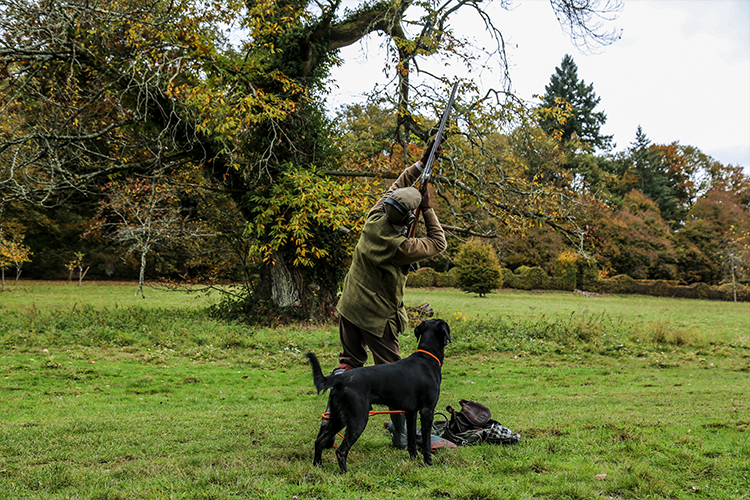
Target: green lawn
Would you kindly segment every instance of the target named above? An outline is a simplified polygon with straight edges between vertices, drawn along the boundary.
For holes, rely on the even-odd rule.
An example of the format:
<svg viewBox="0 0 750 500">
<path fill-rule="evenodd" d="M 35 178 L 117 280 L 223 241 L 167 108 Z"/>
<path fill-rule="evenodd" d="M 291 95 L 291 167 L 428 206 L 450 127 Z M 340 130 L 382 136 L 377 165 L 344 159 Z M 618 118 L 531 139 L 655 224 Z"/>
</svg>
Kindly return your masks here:
<svg viewBox="0 0 750 500">
<path fill-rule="evenodd" d="M 58 499 L 249 498 L 307 499 L 406 498 L 494 499 L 545 498 L 690 498 L 747 499 L 750 480 L 750 355 L 748 305 L 638 297 L 590 297 L 561 293 L 501 292 L 482 299 L 448 290 L 409 290 L 408 301 L 428 301 L 453 327 L 453 343 L 448 346 L 439 411 L 465 397 L 488 404 L 497 420 L 524 436 L 520 444 L 510 447 L 484 445 L 436 452 L 433 468 L 408 459 L 407 452 L 392 449 L 383 425 L 387 416 L 375 416 L 349 456 L 349 475 L 341 475 L 329 449 L 321 469 L 311 466 L 313 441 L 327 397 L 316 395 L 303 352 L 313 349 L 329 369 L 334 364 L 338 343 L 335 324 L 301 325 L 272 329 L 222 323 L 205 317 L 201 309 L 211 298 L 155 290 L 131 304 L 133 285 L 54 285 L 29 283 L 0 296 L 0 498 Z M 401 337 L 404 356 L 417 348 L 412 334 Z"/>
<path fill-rule="evenodd" d="M 98 308 L 117 308 L 137 306 L 144 308 L 192 308 L 205 306 L 219 298 L 215 294 L 211 295 L 197 291 L 190 293 L 172 290 L 162 286 L 144 285 L 144 298 L 136 294 L 139 283 L 112 281 L 83 281 L 79 287 L 77 281 L 70 282 L 62 281 L 21 281 L 15 286 L 12 281 L 6 281 L 6 292 L 0 295 L 0 308 L 38 308 L 63 310 L 88 305 Z"/>
<path fill-rule="evenodd" d="M 695 301 L 691 299 L 656 297 L 637 295 L 614 295 L 586 296 L 576 293 L 537 291 L 533 292 L 522 292 L 506 289 L 495 292 L 483 298 L 453 289 L 408 289 L 405 300 L 406 304 L 415 305 L 427 302 L 445 318 L 454 318 L 458 315 L 474 318 L 493 317 L 506 317 L 516 319 L 530 319 L 544 317 L 557 319 L 573 315 L 595 315 L 604 314 L 636 324 L 647 323 L 659 323 L 699 332 L 703 335 L 729 339 L 739 337 L 750 340 L 750 302 Z"/>
</svg>

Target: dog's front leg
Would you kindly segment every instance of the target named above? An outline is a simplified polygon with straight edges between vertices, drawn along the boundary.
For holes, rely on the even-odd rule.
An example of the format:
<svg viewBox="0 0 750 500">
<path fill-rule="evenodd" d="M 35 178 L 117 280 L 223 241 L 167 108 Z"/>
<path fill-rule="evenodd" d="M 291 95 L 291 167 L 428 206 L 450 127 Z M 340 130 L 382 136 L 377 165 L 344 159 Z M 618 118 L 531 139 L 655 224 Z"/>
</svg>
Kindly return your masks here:
<svg viewBox="0 0 750 500">
<path fill-rule="evenodd" d="M 427 465 L 432 465 L 431 453 L 432 428 L 434 416 L 434 408 L 425 408 L 420 411 L 422 442 L 422 451 L 424 459 L 424 463 Z"/>
<path fill-rule="evenodd" d="M 416 428 L 417 422 L 417 413 L 414 411 L 406 412 L 407 442 L 407 449 L 409 453 L 410 458 L 414 459 L 417 458 Z"/>
</svg>

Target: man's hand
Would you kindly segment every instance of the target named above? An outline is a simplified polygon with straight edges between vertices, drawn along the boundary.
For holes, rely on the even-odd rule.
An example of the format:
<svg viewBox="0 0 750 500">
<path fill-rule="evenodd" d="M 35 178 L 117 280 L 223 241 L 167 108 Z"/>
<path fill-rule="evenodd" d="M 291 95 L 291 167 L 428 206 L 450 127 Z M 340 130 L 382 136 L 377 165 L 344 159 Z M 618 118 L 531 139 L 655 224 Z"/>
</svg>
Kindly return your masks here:
<svg viewBox="0 0 750 500">
<path fill-rule="evenodd" d="M 419 205 L 419 209 L 421 213 L 431 208 L 430 205 L 430 194 L 428 189 L 426 189 L 424 193 L 422 195 L 422 199 Z"/>
<path fill-rule="evenodd" d="M 424 168 L 427 164 L 428 158 L 434 144 L 434 140 L 431 140 L 426 148 L 420 161 Z M 441 142 L 438 146 L 436 150 L 435 159 L 436 160 L 441 156 L 442 152 L 442 139 Z"/>
</svg>

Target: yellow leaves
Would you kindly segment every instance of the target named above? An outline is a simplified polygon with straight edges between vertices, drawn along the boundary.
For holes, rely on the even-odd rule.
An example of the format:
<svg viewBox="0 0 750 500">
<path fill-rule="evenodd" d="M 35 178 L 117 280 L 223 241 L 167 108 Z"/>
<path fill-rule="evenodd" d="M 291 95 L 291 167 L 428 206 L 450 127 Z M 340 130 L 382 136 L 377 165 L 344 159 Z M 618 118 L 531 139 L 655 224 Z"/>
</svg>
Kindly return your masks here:
<svg viewBox="0 0 750 500">
<path fill-rule="evenodd" d="M 245 135 L 250 133 L 260 123 L 270 121 L 278 122 L 287 119 L 296 109 L 295 98 L 307 98 L 303 88 L 292 82 L 281 73 L 275 73 L 270 76 L 290 91 L 291 95 L 284 97 L 264 92 L 261 88 L 247 94 L 239 93 L 231 86 L 219 86 L 186 84 L 173 89 L 172 96 L 180 99 L 197 110 L 201 118 L 196 127 L 200 132 L 214 137 L 228 145 L 227 151 L 233 151 Z"/>
<path fill-rule="evenodd" d="M 362 215 L 358 207 L 354 209 L 352 201 L 355 197 L 351 186 L 318 176 L 313 170 L 291 169 L 263 194 L 252 197 L 250 201 L 255 205 L 255 216 L 248 225 L 246 232 L 264 243 L 251 247 L 250 258 L 265 260 L 274 252 L 285 249 L 293 251 L 295 257 L 293 261 L 294 266 L 312 266 L 318 261 L 331 258 L 333 251 L 349 253 L 353 238 L 348 238 L 347 247 L 341 247 L 341 234 L 334 240 L 327 239 L 333 232 L 348 225 L 356 225 Z"/>
<path fill-rule="evenodd" d="M 18 269 L 26 262 L 31 262 L 31 257 L 34 253 L 30 251 L 30 248 L 22 243 L 24 237 L 23 236 L 13 239 L 6 239 L 0 240 L 0 268 L 4 269 L 14 264 Z"/>
</svg>

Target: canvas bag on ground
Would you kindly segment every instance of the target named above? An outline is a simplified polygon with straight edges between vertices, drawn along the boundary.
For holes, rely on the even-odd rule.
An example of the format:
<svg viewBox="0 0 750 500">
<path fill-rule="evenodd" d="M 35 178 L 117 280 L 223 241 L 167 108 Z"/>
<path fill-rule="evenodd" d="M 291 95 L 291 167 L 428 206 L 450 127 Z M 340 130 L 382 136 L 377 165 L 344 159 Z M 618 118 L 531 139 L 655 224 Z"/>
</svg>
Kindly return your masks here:
<svg viewBox="0 0 750 500">
<path fill-rule="evenodd" d="M 491 418 L 491 410 L 486 406 L 480 403 L 463 399 L 459 401 L 462 407 L 458 412 L 449 406 L 445 409 L 451 414 L 450 420 L 436 421 L 434 426 L 439 436 L 452 442 L 459 446 L 473 445 L 482 443 L 510 445 L 520 442 L 521 436 Z"/>
<path fill-rule="evenodd" d="M 454 434 L 461 433 L 474 428 L 484 428 L 491 418 L 491 410 L 486 406 L 480 403 L 473 401 L 462 399 L 459 402 L 461 406 L 461 410 L 457 412 L 451 406 L 447 406 L 446 410 L 451 414 L 451 418 L 449 422 L 449 428 Z"/>
</svg>

